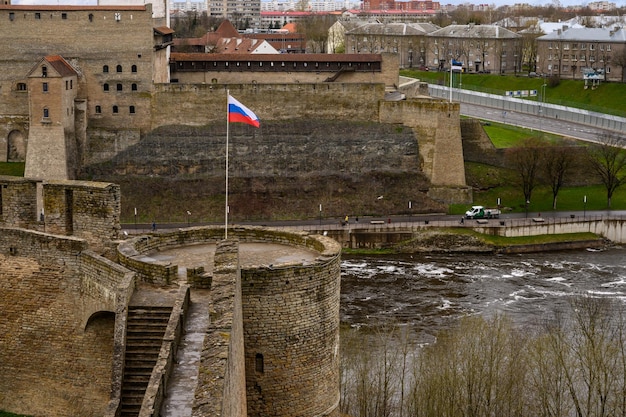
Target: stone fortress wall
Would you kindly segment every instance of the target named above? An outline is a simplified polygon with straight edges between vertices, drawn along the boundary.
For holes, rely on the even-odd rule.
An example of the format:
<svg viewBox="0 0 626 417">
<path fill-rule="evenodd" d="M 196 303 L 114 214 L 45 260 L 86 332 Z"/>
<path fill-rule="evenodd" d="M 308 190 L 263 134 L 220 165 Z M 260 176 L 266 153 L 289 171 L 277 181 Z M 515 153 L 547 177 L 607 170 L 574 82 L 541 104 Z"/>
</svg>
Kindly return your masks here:
<svg viewBox="0 0 626 417">
<path fill-rule="evenodd" d="M 1 361 L 0 408 L 24 414 L 59 416 L 92 415 L 115 415 L 123 373 L 126 309 L 139 281 L 154 274 L 151 263 L 140 261 L 148 251 L 160 248 L 210 242 L 222 244 L 224 228 L 192 228 L 138 237 L 119 243 L 119 188 L 112 184 L 74 181 L 43 182 L 24 178 L 0 177 L 0 306 L 7 319 L 0 323 Z M 234 228 L 230 233 L 225 257 L 216 254 L 212 291 L 215 328 L 207 329 L 207 343 L 222 339 L 227 331 L 229 343 L 217 343 L 221 348 L 203 359 L 206 367 L 213 366 L 207 375 L 221 375 L 218 396 L 196 407 L 211 407 L 221 415 L 338 416 L 339 384 L 339 323 L 340 245 L 329 238 L 302 232 L 273 231 L 263 228 Z M 236 258 L 238 241 L 299 246 L 320 253 L 314 261 L 251 266 L 241 269 Z M 164 393 L 163 361 L 171 367 L 176 355 L 169 354 L 155 369 L 145 406 L 159 405 Z M 180 336 L 180 319 L 184 314 L 178 309 L 174 323 L 168 326 L 166 352 L 176 352 L 173 341 Z M 44 218 L 37 216 L 38 191 L 44 208 Z M 207 378 L 198 388 L 200 396 L 215 378 Z M 155 274 L 152 281 L 167 284 L 165 277 Z M 248 406 L 242 415 L 242 398 L 246 398 Z M 215 361 L 216 357 L 230 357 L 227 361 Z M 136 263 L 124 261 L 134 256 Z"/>
<path fill-rule="evenodd" d="M 176 125 L 200 125 L 225 120 L 225 90 L 253 109 L 262 120 L 304 119 L 366 121 L 421 127 L 427 138 L 425 146 L 420 143 L 420 160 L 425 175 L 433 181 L 432 196 L 447 202 L 467 202 L 462 160 L 457 157 L 462 154 L 457 103 L 442 104 L 443 100 L 414 99 L 425 89 L 407 90 L 407 101 L 385 102 L 385 91 L 398 87 L 397 56 L 388 54 L 370 56 L 373 71 L 337 73 L 333 82 L 322 82 L 315 64 L 326 65 L 322 58 L 297 71 L 269 70 L 269 62 L 257 71 L 235 69 L 213 73 L 209 71 L 176 72 L 179 83 L 158 82 L 168 79 L 167 50 L 154 28 L 158 21 L 152 18 L 151 6 L 22 6 L 0 5 L 0 34 L 8 46 L 0 60 L 0 116 L 5 123 L 0 124 L 0 159 L 19 160 L 27 156 L 33 161 L 46 160 L 45 155 L 32 155 L 45 152 L 45 135 L 38 134 L 41 144 L 29 149 L 28 140 L 31 130 L 39 132 L 39 120 L 29 120 L 29 94 L 26 76 L 36 63 L 49 54 L 59 54 L 75 69 L 78 75 L 78 92 L 74 105 L 75 122 L 74 143 L 58 132 L 47 140 L 67 144 L 68 178 L 74 178 L 80 167 L 112 158 L 129 147 L 138 144 L 145 135 L 161 126 Z M 211 77 L 208 83 L 198 81 L 192 76 Z M 362 56 L 356 56 L 355 63 L 369 65 Z M 52 115 L 66 109 L 50 108 Z M 65 39 L 78 39 L 82 41 L 68 43 Z"/>
</svg>

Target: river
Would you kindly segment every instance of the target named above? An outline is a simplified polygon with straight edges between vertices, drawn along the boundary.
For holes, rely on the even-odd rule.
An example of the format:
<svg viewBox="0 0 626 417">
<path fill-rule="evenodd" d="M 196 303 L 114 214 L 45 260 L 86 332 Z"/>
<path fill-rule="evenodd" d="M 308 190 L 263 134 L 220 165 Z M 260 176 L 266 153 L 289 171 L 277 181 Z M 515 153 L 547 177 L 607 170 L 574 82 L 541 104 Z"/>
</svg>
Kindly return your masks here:
<svg viewBox="0 0 626 417">
<path fill-rule="evenodd" d="M 488 316 L 498 313 L 506 313 L 520 326 L 533 325 L 557 309 L 567 309 L 572 296 L 580 294 L 626 300 L 626 248 L 617 247 L 598 251 L 586 250 L 510 255 L 443 254 L 424 254 L 381 256 L 342 256 L 341 322 L 355 328 L 366 326 L 373 327 L 383 323 L 394 323 L 409 328 L 421 342 L 431 342 L 438 330 L 447 328 L 463 316 L 477 314 Z"/>
</svg>

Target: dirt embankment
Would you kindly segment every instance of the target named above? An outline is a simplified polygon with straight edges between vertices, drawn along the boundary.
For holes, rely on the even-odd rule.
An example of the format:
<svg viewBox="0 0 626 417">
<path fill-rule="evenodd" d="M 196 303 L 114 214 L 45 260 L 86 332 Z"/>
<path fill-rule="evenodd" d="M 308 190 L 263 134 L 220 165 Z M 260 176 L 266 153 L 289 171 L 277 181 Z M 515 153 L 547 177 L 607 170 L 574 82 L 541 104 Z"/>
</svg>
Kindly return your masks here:
<svg viewBox="0 0 626 417">
<path fill-rule="evenodd" d="M 418 234 L 409 241 L 396 245 L 393 249 L 400 253 L 413 253 L 428 252 L 451 253 L 524 253 L 579 249 L 601 250 L 613 244 L 609 241 L 600 237 L 596 239 L 563 241 L 546 243 L 498 245 L 489 243 L 477 236 L 455 233 L 446 231 L 430 230 Z"/>
<path fill-rule="evenodd" d="M 412 201 L 412 213 L 442 212 L 447 210 L 446 205 L 428 198 L 429 181 L 420 170 L 419 139 L 413 130 L 402 126 L 373 123 L 317 120 L 292 120 L 279 122 L 265 122 L 260 129 L 233 123 L 229 141 L 229 218 L 234 221 L 317 218 L 321 213 L 323 217 L 408 214 L 408 201 Z M 122 191 L 122 221 L 133 221 L 134 207 L 138 210 L 138 221 L 222 221 L 224 214 L 225 192 L 225 127 L 220 124 L 200 127 L 170 126 L 153 131 L 137 145 L 122 152 L 108 162 L 85 167 L 82 178 L 119 183 Z"/>
</svg>

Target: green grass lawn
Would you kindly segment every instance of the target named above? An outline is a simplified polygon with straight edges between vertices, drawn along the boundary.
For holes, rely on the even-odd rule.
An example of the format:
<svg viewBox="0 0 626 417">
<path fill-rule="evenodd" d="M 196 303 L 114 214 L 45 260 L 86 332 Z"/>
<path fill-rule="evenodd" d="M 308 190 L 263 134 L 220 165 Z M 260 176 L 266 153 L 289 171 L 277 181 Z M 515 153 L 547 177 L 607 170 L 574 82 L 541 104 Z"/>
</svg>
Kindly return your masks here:
<svg viewBox="0 0 626 417">
<path fill-rule="evenodd" d="M 540 78 L 528 78 L 524 73 L 518 76 L 510 75 L 474 74 L 463 74 L 458 78 L 458 73 L 453 77 L 453 87 L 458 88 L 459 78 L 463 89 L 479 91 L 500 95 L 504 95 L 506 91 L 525 90 L 535 90 L 540 91 L 543 84 L 548 84 L 545 89 L 546 96 L 545 101 L 549 103 L 557 104 L 621 116 L 626 115 L 626 101 L 622 98 L 626 96 L 626 83 L 601 83 L 596 90 L 584 89 L 584 80 L 562 80 L 555 86 L 551 86 L 548 80 Z M 401 70 L 400 75 L 419 79 L 425 82 L 449 86 L 449 72 L 406 70 Z M 538 97 L 529 97 L 528 100 L 538 100 Z"/>
<path fill-rule="evenodd" d="M 24 176 L 25 163 L 4 162 L 0 162 L 0 175 L 17 176 Z"/>
</svg>

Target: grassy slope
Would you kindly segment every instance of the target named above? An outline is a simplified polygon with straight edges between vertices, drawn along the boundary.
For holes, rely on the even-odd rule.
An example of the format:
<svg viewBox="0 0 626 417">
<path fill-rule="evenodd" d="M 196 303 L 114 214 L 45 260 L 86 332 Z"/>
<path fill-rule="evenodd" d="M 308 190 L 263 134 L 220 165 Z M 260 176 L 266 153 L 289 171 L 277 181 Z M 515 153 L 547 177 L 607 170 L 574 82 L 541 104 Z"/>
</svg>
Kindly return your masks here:
<svg viewBox="0 0 626 417">
<path fill-rule="evenodd" d="M 626 101 L 622 99 L 626 94 L 626 84 L 618 83 L 601 83 L 596 90 L 584 89 L 584 82 L 580 80 L 562 80 L 555 86 L 551 86 L 547 80 L 540 78 L 529 78 L 525 76 L 515 76 L 511 75 L 503 76 L 484 74 L 463 74 L 461 78 L 462 88 L 495 94 L 502 95 L 507 91 L 522 90 L 535 90 L 540 91 L 543 84 L 548 84 L 545 89 L 546 97 L 545 101 L 549 103 L 558 104 L 622 116 L 626 113 Z M 420 79 L 426 82 L 449 85 L 449 72 L 436 72 L 409 70 L 401 70 L 401 75 Z M 458 87 L 456 75 L 453 80 L 454 86 Z M 537 97 L 533 97 L 528 100 L 537 100 Z"/>
</svg>

